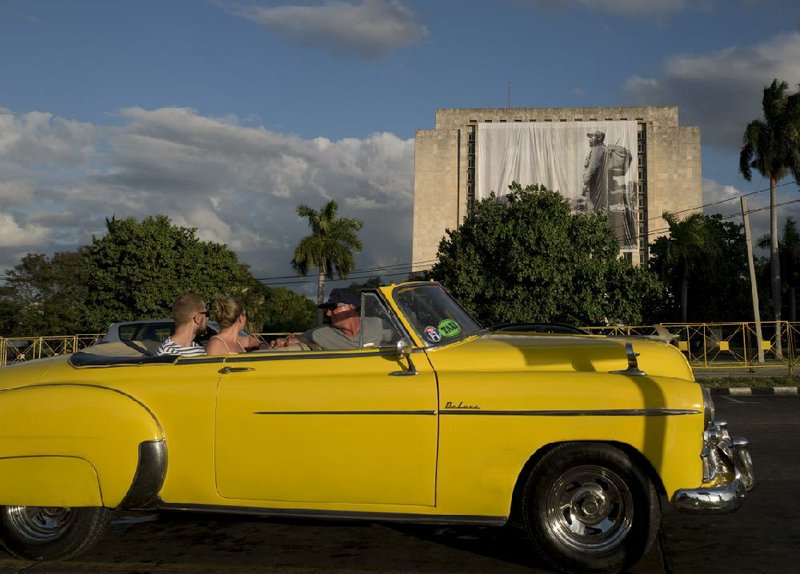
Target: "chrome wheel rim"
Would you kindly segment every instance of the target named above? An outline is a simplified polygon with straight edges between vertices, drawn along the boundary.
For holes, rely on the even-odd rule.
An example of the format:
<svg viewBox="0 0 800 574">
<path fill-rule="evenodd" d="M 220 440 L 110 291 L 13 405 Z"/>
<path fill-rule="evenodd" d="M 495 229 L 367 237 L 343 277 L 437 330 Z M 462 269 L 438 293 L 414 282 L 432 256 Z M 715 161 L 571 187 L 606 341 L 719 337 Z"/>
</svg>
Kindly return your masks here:
<svg viewBox="0 0 800 574">
<path fill-rule="evenodd" d="M 593 553 L 602 553 L 612 550 L 622 543 L 631 530 L 633 517 L 633 500 L 629 487 L 620 476 L 606 467 L 591 465 L 584 465 L 568 470 L 556 480 L 546 497 L 545 526 L 550 536 L 557 544 L 574 551 Z"/>
<path fill-rule="evenodd" d="M 75 519 L 75 514 L 70 508 L 54 507 L 12 506 L 4 507 L 6 523 L 13 528 L 20 537 L 34 543 L 43 543 L 52 541 L 60 538 Z"/>
</svg>

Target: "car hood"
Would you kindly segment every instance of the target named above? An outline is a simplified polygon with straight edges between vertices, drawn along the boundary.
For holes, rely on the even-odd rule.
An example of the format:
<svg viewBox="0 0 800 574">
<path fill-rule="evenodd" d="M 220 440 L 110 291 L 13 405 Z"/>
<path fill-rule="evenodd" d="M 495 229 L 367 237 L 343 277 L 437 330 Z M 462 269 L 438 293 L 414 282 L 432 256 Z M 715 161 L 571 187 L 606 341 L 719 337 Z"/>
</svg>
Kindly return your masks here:
<svg viewBox="0 0 800 574">
<path fill-rule="evenodd" d="M 638 366 L 646 375 L 694 380 L 691 368 L 682 353 L 674 347 L 663 342 L 641 338 L 627 337 L 502 333 L 488 333 L 467 339 L 460 343 L 429 349 L 430 357 L 437 370 L 512 372 L 526 371 L 547 372 L 591 372 L 606 373 L 628 369 L 626 343 L 630 343 L 637 354 Z"/>
</svg>

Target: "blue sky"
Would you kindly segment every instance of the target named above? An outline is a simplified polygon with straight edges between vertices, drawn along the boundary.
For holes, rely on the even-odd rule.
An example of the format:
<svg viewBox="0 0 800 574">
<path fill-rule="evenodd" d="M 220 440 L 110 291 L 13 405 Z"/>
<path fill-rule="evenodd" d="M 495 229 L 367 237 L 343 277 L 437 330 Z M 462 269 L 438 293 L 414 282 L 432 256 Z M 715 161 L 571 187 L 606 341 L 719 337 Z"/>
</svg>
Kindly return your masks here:
<svg viewBox="0 0 800 574">
<path fill-rule="evenodd" d="M 294 212 L 300 202 L 319 209 L 329 198 L 338 200 L 341 214 L 364 220 L 365 251 L 357 256 L 357 268 L 367 274 L 373 269 L 411 263 L 414 131 L 433 128 L 436 108 L 505 107 L 510 93 L 512 107 L 678 105 L 682 124 L 702 128 L 704 203 L 711 203 L 768 187 L 758 174 L 748 183 L 738 174 L 738 153 L 745 124 L 761 115 L 761 89 L 775 78 L 785 79 L 794 90 L 800 80 L 800 5 L 794 0 L 288 0 L 0 0 L 0 243 L 0 270 L 14 266 L 25 253 L 71 250 L 105 231 L 105 218 L 167 214 L 177 224 L 196 227 L 201 238 L 229 244 L 260 278 L 292 276 L 289 263 L 295 243 L 309 230 Z M 796 186 L 785 180 L 780 201 L 800 200 Z M 766 232 L 766 209 L 752 215 L 756 234 Z M 706 210 L 732 214 L 740 208 L 733 200 Z M 768 204 L 766 191 L 749 196 L 753 210 Z M 780 214 L 798 217 L 798 204 L 786 204 Z"/>
</svg>

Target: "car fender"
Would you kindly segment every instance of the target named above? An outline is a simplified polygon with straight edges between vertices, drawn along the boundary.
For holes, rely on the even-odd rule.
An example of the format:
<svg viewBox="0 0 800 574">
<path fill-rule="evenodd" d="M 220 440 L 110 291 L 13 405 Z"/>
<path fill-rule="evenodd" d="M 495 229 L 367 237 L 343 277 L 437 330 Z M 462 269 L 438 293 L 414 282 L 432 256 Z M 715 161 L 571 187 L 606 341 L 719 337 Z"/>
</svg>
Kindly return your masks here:
<svg viewBox="0 0 800 574">
<path fill-rule="evenodd" d="M 0 505 L 104 506 L 112 508 L 122 506 L 141 506 L 157 495 L 163 481 L 166 464 L 165 436 L 153 413 L 137 399 L 118 390 L 90 384 L 68 383 L 20 387 L 0 391 Z"/>
</svg>

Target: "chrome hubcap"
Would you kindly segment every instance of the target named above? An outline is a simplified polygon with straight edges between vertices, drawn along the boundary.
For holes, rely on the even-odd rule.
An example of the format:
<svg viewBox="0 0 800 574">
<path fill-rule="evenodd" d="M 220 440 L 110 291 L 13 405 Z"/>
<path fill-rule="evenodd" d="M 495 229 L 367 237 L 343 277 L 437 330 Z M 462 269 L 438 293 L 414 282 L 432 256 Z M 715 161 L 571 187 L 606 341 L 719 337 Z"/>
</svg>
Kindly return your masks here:
<svg viewBox="0 0 800 574">
<path fill-rule="evenodd" d="M 7 506 L 3 508 L 5 515 L 5 521 L 16 530 L 19 536 L 35 543 L 42 543 L 55 540 L 62 536 L 74 519 L 74 514 L 70 508 L 54 507 L 12 506 Z"/>
<path fill-rule="evenodd" d="M 600 553 L 613 549 L 624 540 L 631 528 L 633 517 L 633 502 L 631 492 L 621 477 L 607 468 L 593 465 L 585 465 L 568 470 L 555 482 L 546 499 L 546 527 L 554 541 L 566 548 L 583 552 Z"/>
</svg>

